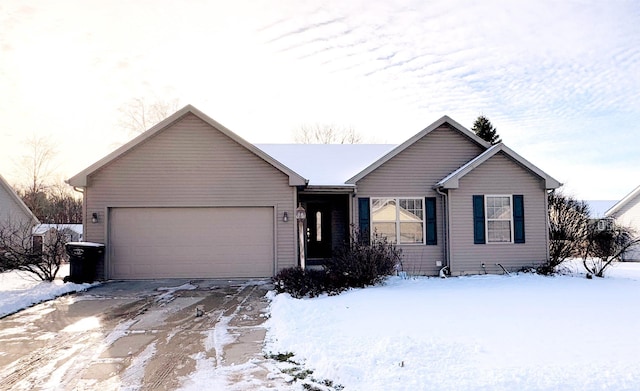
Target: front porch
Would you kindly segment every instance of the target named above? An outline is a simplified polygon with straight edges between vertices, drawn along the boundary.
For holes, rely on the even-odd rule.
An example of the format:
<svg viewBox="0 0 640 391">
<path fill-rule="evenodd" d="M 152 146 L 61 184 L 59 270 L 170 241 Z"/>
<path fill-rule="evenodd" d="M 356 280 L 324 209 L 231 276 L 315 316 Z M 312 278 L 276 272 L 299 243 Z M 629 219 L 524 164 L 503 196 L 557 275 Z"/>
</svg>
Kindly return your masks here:
<svg viewBox="0 0 640 391">
<path fill-rule="evenodd" d="M 303 226 L 306 238 L 305 251 L 306 266 L 320 266 L 324 264 L 326 259 L 332 258 L 333 250 L 348 241 L 350 233 L 350 206 L 351 192 L 333 193 L 306 191 L 301 191 L 298 195 L 299 204 L 306 210 L 306 219 Z"/>
</svg>

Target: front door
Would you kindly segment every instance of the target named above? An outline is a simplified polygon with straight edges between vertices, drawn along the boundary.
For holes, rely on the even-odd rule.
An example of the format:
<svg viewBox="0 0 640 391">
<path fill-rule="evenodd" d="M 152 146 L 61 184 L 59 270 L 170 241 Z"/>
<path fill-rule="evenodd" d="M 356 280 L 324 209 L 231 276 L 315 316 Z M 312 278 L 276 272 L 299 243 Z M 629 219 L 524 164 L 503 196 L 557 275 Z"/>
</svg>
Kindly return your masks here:
<svg viewBox="0 0 640 391">
<path fill-rule="evenodd" d="M 307 258 L 311 259 L 330 258 L 332 254 L 332 244 L 331 203 L 318 203 L 314 202 L 307 204 Z"/>
</svg>

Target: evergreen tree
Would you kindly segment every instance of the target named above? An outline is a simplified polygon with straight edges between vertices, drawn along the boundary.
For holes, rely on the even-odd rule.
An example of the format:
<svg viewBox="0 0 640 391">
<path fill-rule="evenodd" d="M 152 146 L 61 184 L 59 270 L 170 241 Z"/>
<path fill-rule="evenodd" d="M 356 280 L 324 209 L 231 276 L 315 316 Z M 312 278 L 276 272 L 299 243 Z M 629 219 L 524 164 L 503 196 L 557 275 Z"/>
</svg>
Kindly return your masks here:
<svg viewBox="0 0 640 391">
<path fill-rule="evenodd" d="M 493 127 L 489 119 L 485 115 L 480 115 L 476 120 L 472 128 L 476 135 L 493 145 L 501 142 L 501 140 L 497 133 L 497 129 Z"/>
</svg>

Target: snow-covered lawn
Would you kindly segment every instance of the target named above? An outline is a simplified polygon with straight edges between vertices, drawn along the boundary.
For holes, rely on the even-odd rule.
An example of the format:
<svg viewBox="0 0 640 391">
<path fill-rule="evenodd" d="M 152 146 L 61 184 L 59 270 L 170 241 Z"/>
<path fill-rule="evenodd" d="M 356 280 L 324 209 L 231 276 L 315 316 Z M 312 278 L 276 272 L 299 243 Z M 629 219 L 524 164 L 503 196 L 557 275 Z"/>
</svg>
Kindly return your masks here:
<svg viewBox="0 0 640 391">
<path fill-rule="evenodd" d="M 87 289 L 94 284 L 86 284 L 64 283 L 61 279 L 69 274 L 69 264 L 63 264 L 56 278 L 53 282 L 43 282 L 37 279 L 30 273 L 15 271 L 0 273 L 0 318 L 36 304 L 71 292 L 82 291 Z"/>
<path fill-rule="evenodd" d="M 269 353 L 296 353 L 292 360 L 313 371 L 312 375 L 291 385 L 291 389 L 303 389 L 299 382 L 328 379 L 350 390 L 640 390 L 640 264 L 620 263 L 607 273 L 607 278 L 589 280 L 579 273 L 567 276 L 547 277 L 525 274 L 510 276 L 479 276 L 441 279 L 435 278 L 389 279 L 385 285 L 350 291 L 337 296 L 298 300 L 285 295 L 273 295 L 265 350 Z M 87 289 L 91 284 L 42 283 L 25 277 L 23 273 L 0 273 L 0 316 L 68 292 Z M 69 270 L 63 269 L 59 276 L 67 275 Z M 281 368 L 294 365 L 282 363 Z"/>
<path fill-rule="evenodd" d="M 393 276 L 382 286 L 350 291 L 337 296 L 298 300 L 284 294 L 273 296 L 265 351 L 275 353 L 295 352 L 293 359 L 314 372 L 312 376 L 317 379 L 330 379 L 350 390 L 639 390 L 640 384 L 640 264 L 622 263 L 611 269 L 606 278 L 589 280 L 579 273 L 568 276 L 548 277 L 526 274 L 507 276 L 477 276 L 442 279 L 436 278 L 419 278 L 403 280 Z"/>
</svg>

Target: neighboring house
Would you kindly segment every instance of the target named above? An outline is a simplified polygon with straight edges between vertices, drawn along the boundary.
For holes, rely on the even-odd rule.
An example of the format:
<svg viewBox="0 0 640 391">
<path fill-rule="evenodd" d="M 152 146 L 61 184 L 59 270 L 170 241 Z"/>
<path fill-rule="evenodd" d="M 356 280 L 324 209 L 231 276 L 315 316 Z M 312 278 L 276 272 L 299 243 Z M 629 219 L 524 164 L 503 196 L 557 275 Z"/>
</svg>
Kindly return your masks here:
<svg viewBox="0 0 640 391">
<path fill-rule="evenodd" d="M 33 227 L 32 235 L 33 247 L 38 248 L 42 251 L 45 243 L 55 237 L 53 234 L 57 231 L 61 232 L 64 236 L 64 243 L 81 241 L 83 229 L 82 224 L 39 224 Z"/>
<path fill-rule="evenodd" d="M 4 237 L 2 241 L 6 244 L 0 244 L 0 254 L 4 254 L 9 247 L 23 243 L 29 246 L 30 240 L 30 232 L 32 227 L 39 223 L 39 221 L 28 207 L 24 203 L 4 178 L 0 174 L 0 232 Z M 4 265 L 0 263 L 0 271 L 4 270 Z M 4 235 L 10 233 L 5 237 Z M 6 243 L 12 244 L 10 246 Z"/>
<path fill-rule="evenodd" d="M 640 186 L 639 186 L 614 205 L 605 213 L 605 217 L 612 218 L 620 225 L 627 226 L 635 230 L 636 234 L 640 236 Z M 624 260 L 631 261 L 640 261 L 640 248 L 636 247 L 626 255 Z"/>
<path fill-rule="evenodd" d="M 99 265 L 99 277 L 113 279 L 185 277 L 193 278 L 271 277 L 281 269 L 299 265 L 296 207 L 305 207 L 307 219 L 304 224 L 307 264 L 319 264 L 349 238 L 352 225 L 369 234 L 383 234 L 403 251 L 404 271 L 435 276 L 446 266 L 452 275 L 501 272 L 499 264 L 512 271 L 544 262 L 548 257 L 547 191 L 561 185 L 503 144 L 490 145 L 446 115 L 400 145 L 253 145 L 189 105 L 68 180 L 69 184 L 83 191 L 84 239 L 107 244 L 104 264 Z"/>
<path fill-rule="evenodd" d="M 0 174 L 0 227 L 10 225 L 15 227 L 20 226 L 26 226 L 38 224 L 38 220 L 32 212 L 24 203 L 12 188 Z"/>
</svg>

